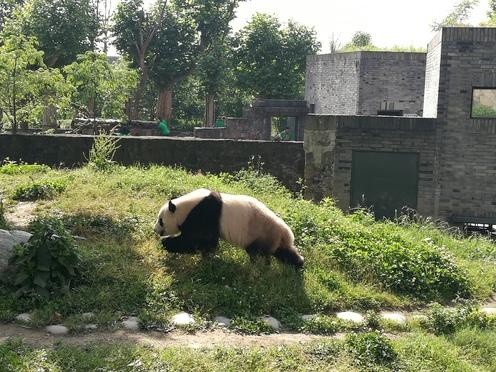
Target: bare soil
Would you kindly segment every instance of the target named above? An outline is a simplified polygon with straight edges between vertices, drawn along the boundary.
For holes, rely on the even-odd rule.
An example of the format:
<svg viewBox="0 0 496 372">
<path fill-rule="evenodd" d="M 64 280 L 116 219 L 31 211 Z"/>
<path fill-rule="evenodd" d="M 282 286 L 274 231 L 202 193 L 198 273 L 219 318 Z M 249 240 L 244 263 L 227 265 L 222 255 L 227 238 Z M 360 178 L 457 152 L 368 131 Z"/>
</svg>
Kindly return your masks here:
<svg viewBox="0 0 496 372">
<path fill-rule="evenodd" d="M 114 343 L 149 346 L 157 348 L 170 347 L 186 347 L 198 349 L 221 347 L 266 347 L 308 343 L 311 342 L 342 338 L 342 334 L 329 337 L 292 333 L 284 333 L 255 336 L 240 335 L 219 330 L 200 332 L 190 334 L 177 330 L 168 333 L 154 332 L 133 332 L 124 330 L 108 331 L 95 331 L 90 333 L 62 336 L 51 335 L 44 330 L 25 327 L 15 324 L 0 324 L 0 344 L 10 339 L 20 339 L 27 344 L 38 347 L 50 347 L 61 342 L 68 345 L 81 346 L 97 343 Z"/>
<path fill-rule="evenodd" d="M 5 216 L 7 222 L 13 229 L 26 230 L 29 224 L 34 218 L 34 212 L 37 206 L 37 204 L 33 202 L 18 202 L 14 207 L 10 208 L 6 211 Z"/>
</svg>

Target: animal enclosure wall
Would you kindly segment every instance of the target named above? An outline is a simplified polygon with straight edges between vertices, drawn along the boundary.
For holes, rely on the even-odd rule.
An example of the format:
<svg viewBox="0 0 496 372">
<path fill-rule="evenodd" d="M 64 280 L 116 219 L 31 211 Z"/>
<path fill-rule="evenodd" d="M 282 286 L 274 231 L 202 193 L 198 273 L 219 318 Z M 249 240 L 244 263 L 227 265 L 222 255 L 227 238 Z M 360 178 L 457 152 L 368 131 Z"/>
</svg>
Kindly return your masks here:
<svg viewBox="0 0 496 372">
<path fill-rule="evenodd" d="M 190 170 L 214 173 L 227 172 L 234 172 L 246 168 L 252 157 L 259 158 L 264 164 L 264 170 L 275 177 L 292 191 L 299 188 L 298 181 L 303 178 L 304 170 L 304 157 L 303 144 L 299 142 L 280 143 L 263 141 L 205 140 L 189 138 L 137 137 L 127 137 L 120 137 L 119 148 L 116 154 L 115 160 L 123 165 L 142 164 L 156 164 L 172 166 L 180 166 Z M 62 165 L 70 167 L 81 165 L 85 162 L 94 140 L 94 136 L 66 135 L 18 135 L 0 134 L 0 161 L 6 158 L 17 161 L 34 162 L 56 166 Z"/>
</svg>

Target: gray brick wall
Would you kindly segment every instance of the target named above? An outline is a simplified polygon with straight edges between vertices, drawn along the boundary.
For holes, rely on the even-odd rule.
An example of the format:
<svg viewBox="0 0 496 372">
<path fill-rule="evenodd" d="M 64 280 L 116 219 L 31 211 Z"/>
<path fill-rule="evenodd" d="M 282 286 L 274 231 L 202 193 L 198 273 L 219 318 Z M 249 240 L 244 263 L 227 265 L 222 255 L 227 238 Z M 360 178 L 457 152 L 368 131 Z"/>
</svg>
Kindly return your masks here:
<svg viewBox="0 0 496 372">
<path fill-rule="evenodd" d="M 445 218 L 456 216 L 485 217 L 496 217 L 496 119 L 471 119 L 472 88 L 477 87 L 496 87 L 496 28 L 444 28 L 441 33 L 442 43 L 441 47 L 440 80 L 438 91 L 439 150 L 439 175 L 440 189 L 439 216 Z"/>
<path fill-rule="evenodd" d="M 377 115 L 379 109 L 386 103 L 396 110 L 403 110 L 404 114 L 422 116 L 425 79 L 426 59 L 426 53 L 371 52 L 361 52 L 359 87 L 359 102 L 357 115 Z"/>
<path fill-rule="evenodd" d="M 308 103 L 315 105 L 315 113 L 320 114 L 345 115 L 376 115 L 386 101 L 394 110 L 403 110 L 405 114 L 414 114 L 421 115 L 423 107 L 423 94 L 425 82 L 425 69 L 426 53 L 366 52 L 352 52 L 350 53 L 338 53 L 325 55 L 309 56 L 307 60 L 306 85 L 306 92 L 305 97 Z"/>
<path fill-rule="evenodd" d="M 435 215 L 435 160 L 436 124 L 434 119 L 351 116 L 310 115 L 307 121 L 305 129 L 305 142 L 304 146 L 306 155 L 305 177 L 306 197 L 316 200 L 329 196 L 333 197 L 339 207 L 346 211 L 350 205 L 352 161 L 352 154 L 353 150 L 368 151 L 419 153 L 419 175 L 417 208 L 419 212 L 425 215 Z"/>
<path fill-rule="evenodd" d="M 315 55 L 307 57 L 307 66 L 305 84 L 305 98 L 308 104 L 315 104 L 315 113 L 322 114 L 345 114 L 352 115 L 357 113 L 358 109 L 358 91 L 360 59 L 360 52 L 354 52 L 352 53 L 344 53 L 321 55 Z"/>
</svg>

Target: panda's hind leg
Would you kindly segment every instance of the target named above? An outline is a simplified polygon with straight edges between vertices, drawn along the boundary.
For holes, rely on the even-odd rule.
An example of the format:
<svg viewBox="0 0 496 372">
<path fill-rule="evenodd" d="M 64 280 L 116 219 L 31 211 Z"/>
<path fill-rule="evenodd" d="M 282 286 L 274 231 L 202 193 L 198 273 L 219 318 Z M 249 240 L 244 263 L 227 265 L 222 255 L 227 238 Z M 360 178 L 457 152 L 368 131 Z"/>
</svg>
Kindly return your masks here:
<svg viewBox="0 0 496 372">
<path fill-rule="evenodd" d="M 263 257 L 266 265 L 270 265 L 271 263 L 271 258 L 269 253 L 267 252 L 270 252 L 270 247 L 265 243 L 259 241 L 255 241 L 246 247 L 246 251 L 250 258 L 250 260 L 252 264 L 256 263 L 256 262 L 259 257 Z"/>
</svg>

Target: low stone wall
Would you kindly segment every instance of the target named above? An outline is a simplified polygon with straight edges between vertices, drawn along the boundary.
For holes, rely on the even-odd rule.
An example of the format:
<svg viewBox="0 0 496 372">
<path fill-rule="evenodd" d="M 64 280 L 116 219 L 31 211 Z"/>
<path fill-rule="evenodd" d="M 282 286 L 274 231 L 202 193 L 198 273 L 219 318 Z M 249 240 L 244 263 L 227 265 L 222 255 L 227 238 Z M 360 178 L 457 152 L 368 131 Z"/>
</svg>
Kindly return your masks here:
<svg viewBox="0 0 496 372">
<path fill-rule="evenodd" d="M 297 180 L 303 179 L 304 169 L 304 157 L 303 144 L 299 142 L 284 142 L 217 140 L 211 140 L 187 138 L 141 137 L 127 137 L 120 137 L 119 148 L 114 159 L 122 165 L 143 164 L 157 164 L 171 166 L 181 166 L 189 170 L 214 173 L 225 172 L 234 172 L 247 167 L 248 162 L 252 156 L 259 156 L 264 164 L 264 170 L 279 179 L 284 185 L 292 190 L 298 190 Z M 0 134 L 0 160 L 7 159 L 58 166 L 74 167 L 85 163 L 94 138 L 93 136 L 71 135 L 20 135 Z"/>
<path fill-rule="evenodd" d="M 352 151 L 374 151 L 419 153 L 419 158 L 417 210 L 424 215 L 436 215 L 437 202 L 435 197 L 437 185 L 435 178 L 436 168 L 435 156 L 436 150 L 436 119 L 391 117 L 310 115 L 306 121 L 305 132 L 305 143 L 306 161 L 305 174 L 306 196 L 317 201 L 328 196 L 335 198 L 338 206 L 346 211 L 350 207 L 352 164 Z"/>
</svg>

